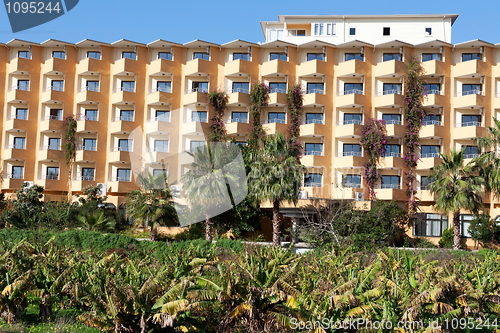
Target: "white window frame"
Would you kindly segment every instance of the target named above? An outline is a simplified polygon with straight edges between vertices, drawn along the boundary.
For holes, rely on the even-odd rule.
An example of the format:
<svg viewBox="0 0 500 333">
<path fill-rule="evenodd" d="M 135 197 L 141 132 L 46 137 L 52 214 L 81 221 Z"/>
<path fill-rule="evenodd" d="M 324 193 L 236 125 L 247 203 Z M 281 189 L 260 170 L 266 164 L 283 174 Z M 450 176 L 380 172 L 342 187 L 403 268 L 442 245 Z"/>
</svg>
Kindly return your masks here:
<svg viewBox="0 0 500 333">
<path fill-rule="evenodd" d="M 277 32 L 281 31 L 281 40 L 283 39 L 284 29 L 279 29 L 273 28 L 268 30 L 269 34 L 269 41 L 280 40 L 279 35 L 278 37 L 279 33 Z M 273 31 L 276 32 L 276 39 L 272 39 L 271 36 L 271 35 Z"/>
<path fill-rule="evenodd" d="M 315 22 L 311 24 L 311 35 L 314 36 L 336 36 L 336 23 L 330 22 Z M 316 26 L 320 26 L 321 24 L 322 29 L 322 33 L 318 34 L 316 34 Z M 328 32 L 330 28 L 331 33 L 328 33 Z"/>
<path fill-rule="evenodd" d="M 356 37 L 357 35 L 357 27 L 355 26 L 349 26 L 348 29 L 348 36 L 351 37 Z M 355 30 L 355 34 L 351 35 L 350 33 L 352 28 L 356 29 Z"/>
<path fill-rule="evenodd" d="M 424 27 L 424 36 L 427 37 L 432 37 L 433 35 L 433 28 L 431 27 Z M 431 34 L 427 34 L 426 29 L 431 29 Z"/>
</svg>

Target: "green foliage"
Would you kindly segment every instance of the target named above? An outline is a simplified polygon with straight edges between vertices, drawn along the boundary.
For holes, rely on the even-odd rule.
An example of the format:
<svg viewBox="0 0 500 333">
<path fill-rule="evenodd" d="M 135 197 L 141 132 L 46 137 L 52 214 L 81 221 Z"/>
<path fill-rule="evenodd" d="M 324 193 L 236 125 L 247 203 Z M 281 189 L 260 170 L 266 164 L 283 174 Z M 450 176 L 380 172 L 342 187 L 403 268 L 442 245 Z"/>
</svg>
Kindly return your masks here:
<svg viewBox="0 0 500 333">
<path fill-rule="evenodd" d="M 63 122 L 63 126 L 67 126 L 65 133 L 63 146 L 62 147 L 64 151 L 65 155 L 65 163 L 67 166 L 74 161 L 76 154 L 77 143 L 76 142 L 76 137 L 77 121 L 75 120 L 73 115 L 72 115 L 65 118 Z"/>
<path fill-rule="evenodd" d="M 453 228 L 446 228 L 448 229 L 443 230 L 442 236 L 440 240 L 439 241 L 439 247 L 444 248 L 452 248 L 453 246 L 453 239 L 454 237 L 453 232 Z"/>
<path fill-rule="evenodd" d="M 360 140 L 360 144 L 363 148 L 364 152 L 368 155 L 368 160 L 365 165 L 364 175 L 364 179 L 368 188 L 369 200 L 375 200 L 376 198 L 375 187 L 381 177 L 378 171 L 377 166 L 381 157 L 385 152 L 385 145 L 387 142 L 387 137 L 386 139 L 387 132 L 384 120 L 369 119 L 365 123 L 363 130 L 363 134 Z"/>
<path fill-rule="evenodd" d="M 295 85 L 289 89 L 287 93 L 287 102 L 288 110 L 290 117 L 290 125 L 288 130 L 289 136 L 291 143 L 290 147 L 297 158 L 298 159 L 302 154 L 303 147 L 299 141 L 300 133 L 300 122 L 302 117 L 303 109 L 303 92 L 300 85 Z"/>
<path fill-rule="evenodd" d="M 497 244 L 500 242 L 500 225 L 486 213 L 482 213 L 484 214 L 476 215 L 470 223 L 469 229 L 472 239 L 480 243 L 482 247 L 486 247 L 488 245 L 492 243 Z"/>
<path fill-rule="evenodd" d="M 114 230 L 114 221 L 107 218 L 102 211 L 96 211 L 92 214 L 87 215 L 81 215 L 77 216 L 77 220 L 79 224 L 79 227 L 86 230 L 93 231 L 110 232 Z"/>
<path fill-rule="evenodd" d="M 210 127 L 211 129 L 209 139 L 210 137 L 210 141 L 217 142 L 221 142 L 226 141 L 226 137 L 227 133 L 225 126 L 224 117 L 225 112 L 227 108 L 228 99 L 228 95 L 223 91 L 213 91 L 208 94 L 208 102 L 211 107 L 214 111 L 214 115 L 211 119 L 211 123 Z"/>
<path fill-rule="evenodd" d="M 251 112 L 250 116 L 251 124 L 250 133 L 247 142 L 250 149 L 255 150 L 259 148 L 259 142 L 265 135 L 262 125 L 261 121 L 261 117 L 263 110 L 268 104 L 269 97 L 270 91 L 270 87 L 264 83 L 257 82 L 253 84 L 250 92 Z"/>
</svg>

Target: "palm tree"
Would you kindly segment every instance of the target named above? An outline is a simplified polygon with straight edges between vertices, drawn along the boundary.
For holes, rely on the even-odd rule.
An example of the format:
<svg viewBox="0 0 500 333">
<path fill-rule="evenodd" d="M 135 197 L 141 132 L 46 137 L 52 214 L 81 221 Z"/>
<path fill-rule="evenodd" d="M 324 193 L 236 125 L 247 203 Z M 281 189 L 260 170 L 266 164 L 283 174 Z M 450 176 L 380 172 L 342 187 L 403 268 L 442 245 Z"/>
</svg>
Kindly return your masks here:
<svg viewBox="0 0 500 333">
<path fill-rule="evenodd" d="M 476 212 L 482 204 L 481 196 L 483 181 L 476 170 L 473 161 L 464 166 L 464 150 L 457 152 L 454 149 L 449 156 L 440 154 L 443 160 L 442 164 L 431 169 L 431 177 L 436 180 L 429 185 L 429 190 L 437 196 L 436 202 L 433 208 L 437 211 L 446 214 L 453 213 L 454 243 L 453 248 L 457 250 L 460 249 L 460 210 L 464 209 Z"/>
<path fill-rule="evenodd" d="M 283 134 L 278 133 L 273 137 L 268 137 L 263 140 L 263 147 L 251 153 L 252 168 L 249 174 L 249 193 L 259 201 L 270 200 L 273 205 L 273 246 L 280 246 L 280 229 L 279 214 L 280 204 L 284 201 L 291 202 L 295 204 L 298 200 L 299 188 L 301 181 L 302 173 L 308 170 L 298 162 L 291 145 L 291 141 L 287 140 Z"/>
<path fill-rule="evenodd" d="M 93 231 L 97 231 L 108 232 L 114 230 L 114 221 L 113 221 L 106 217 L 102 211 L 95 211 L 91 214 L 82 214 L 77 216 L 77 220 L 81 228 L 86 230 Z"/>
<path fill-rule="evenodd" d="M 493 119 L 495 123 L 495 127 L 488 127 L 488 136 L 475 138 L 479 147 L 485 151 L 475 160 L 485 181 L 486 189 L 498 197 L 500 197 L 500 153 L 499 149 L 500 145 L 500 121 L 496 119 Z M 492 204 L 493 200 L 491 200 Z"/>
<path fill-rule="evenodd" d="M 163 172 L 155 176 L 148 172 L 146 175 L 138 174 L 137 176 L 138 184 L 140 188 L 131 192 L 128 196 L 126 207 L 126 212 L 128 216 L 134 219 L 134 226 L 145 225 L 151 227 L 150 241 L 156 241 L 157 227 L 160 225 L 177 225 L 177 217 L 173 201 L 173 197 L 167 182 L 167 176 Z"/>
</svg>

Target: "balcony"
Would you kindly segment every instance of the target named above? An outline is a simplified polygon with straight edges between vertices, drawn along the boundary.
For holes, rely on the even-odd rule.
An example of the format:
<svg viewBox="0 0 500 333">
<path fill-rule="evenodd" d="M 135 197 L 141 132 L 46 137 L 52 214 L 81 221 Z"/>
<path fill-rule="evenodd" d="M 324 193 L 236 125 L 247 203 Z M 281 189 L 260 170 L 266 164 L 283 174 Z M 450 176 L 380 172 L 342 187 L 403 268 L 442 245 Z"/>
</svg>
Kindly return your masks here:
<svg viewBox="0 0 500 333">
<path fill-rule="evenodd" d="M 107 184 L 108 192 L 115 193 L 129 193 L 134 190 L 138 188 L 138 187 L 135 183 L 130 181 L 130 178 L 129 180 L 123 179 L 124 180 L 114 177 L 110 181 L 105 184 Z"/>
<path fill-rule="evenodd" d="M 44 187 L 44 190 L 51 191 L 67 191 L 67 182 L 66 180 L 62 180 L 57 176 L 53 176 L 43 175 L 40 180 L 37 180 L 36 183 L 38 185 Z"/>
<path fill-rule="evenodd" d="M 169 155 L 168 149 L 157 149 L 154 148 L 150 149 L 149 153 L 145 154 L 144 159 L 145 157 L 145 163 L 150 164 L 167 164 L 169 163 L 165 161 L 171 159 Z"/>
<path fill-rule="evenodd" d="M 17 131 L 19 130 L 23 131 L 32 130 L 27 121 L 22 119 L 17 119 L 13 118 L 15 119 L 9 119 L 5 122 L 4 129 L 7 131 Z"/>
<path fill-rule="evenodd" d="M 98 121 L 93 119 L 87 119 L 84 117 L 80 117 L 77 122 L 77 127 L 76 131 L 79 133 L 86 132 L 97 132 L 100 130 L 102 130 L 102 126 L 100 126 Z"/>
<path fill-rule="evenodd" d="M 132 118 L 126 117 L 115 117 L 117 118 L 113 118 L 109 128 L 110 133 L 115 134 L 121 133 L 128 134 L 140 126 L 135 123 Z"/>
<path fill-rule="evenodd" d="M 26 149 L 25 145 L 10 145 L 8 146 L 7 146 L 3 153 L 2 158 L 5 160 L 25 160 L 27 156 Z"/>
<path fill-rule="evenodd" d="M 469 78 L 482 75 L 486 75 L 488 67 L 484 61 L 478 60 L 469 60 L 471 61 L 466 61 L 458 63 L 454 66 L 454 78 Z"/>
<path fill-rule="evenodd" d="M 91 178 L 87 178 L 84 180 L 83 181 L 81 177 L 80 178 L 72 181 L 72 191 L 75 192 L 83 192 L 87 187 L 92 186 L 97 186 L 97 180 L 96 182 L 93 178 L 91 181 Z"/>
<path fill-rule="evenodd" d="M 286 61 L 276 59 L 274 60 L 268 61 L 260 65 L 260 71 L 262 77 L 276 77 L 282 75 L 282 76 L 286 75 L 293 74 L 293 69 L 294 65 Z"/>
<path fill-rule="evenodd" d="M 145 133 L 150 134 L 165 134 L 172 130 L 173 129 L 178 127 L 176 126 L 171 124 L 170 121 L 170 117 L 157 117 L 149 120 L 145 123 L 144 128 Z"/>
<path fill-rule="evenodd" d="M 68 71 L 73 65 L 74 64 L 70 64 L 64 59 L 63 59 L 51 57 L 50 59 L 46 60 L 42 66 L 42 74 L 48 74 L 63 73 Z"/>
<path fill-rule="evenodd" d="M 384 91 L 374 98 L 374 107 L 377 108 L 391 108 L 402 107 L 404 104 L 404 97 L 399 90 L 393 90 L 389 91 Z"/>
<path fill-rule="evenodd" d="M 387 155 L 386 157 L 381 157 L 379 163 L 379 168 L 382 169 L 402 169 L 404 166 L 404 160 L 401 156 L 401 154 L 392 153 L 391 156 Z"/>
<path fill-rule="evenodd" d="M 328 104 L 328 99 L 326 95 L 324 94 L 324 90 L 314 89 L 307 91 L 305 95 L 304 93 L 303 100 L 303 106 L 306 107 L 312 107 L 323 106 L 327 104 Z"/>
<path fill-rule="evenodd" d="M 123 147 L 112 147 L 110 154 L 109 152 L 108 162 L 113 163 L 122 163 L 122 162 L 126 163 L 130 163 L 130 153 L 132 150 L 131 148 Z"/>
<path fill-rule="evenodd" d="M 250 124 L 246 122 L 240 122 L 236 119 L 232 119 L 231 122 L 228 123 L 224 126 L 226 126 L 226 130 L 228 135 L 241 136 L 248 135 L 250 132 Z"/>
<path fill-rule="evenodd" d="M 343 168 L 350 169 L 354 167 L 363 167 L 366 162 L 366 158 L 364 157 L 359 153 L 346 152 L 344 153 L 339 153 L 335 159 L 334 160 L 334 166 L 337 168 Z"/>
<path fill-rule="evenodd" d="M 248 76 L 252 73 L 253 69 L 253 64 L 250 62 L 246 60 L 241 59 L 237 59 L 227 63 L 225 65 L 224 71 L 224 75 L 228 77 L 235 76 Z"/>
<path fill-rule="evenodd" d="M 228 106 L 246 106 L 250 104 L 250 102 L 249 91 L 245 89 L 235 89 L 233 90 L 229 90 L 228 93 Z"/>
<path fill-rule="evenodd" d="M 494 109 L 500 109 L 500 94 L 496 94 L 494 100 Z"/>
<path fill-rule="evenodd" d="M 19 190 L 22 185 L 25 182 L 24 179 L 10 178 L 9 179 L 8 174 L 6 178 L 5 176 L 4 179 L 2 183 L 2 188 L 4 189 Z"/>
<path fill-rule="evenodd" d="M 78 75 L 88 75 L 91 73 L 102 73 L 106 72 L 109 68 L 107 64 L 107 63 L 102 60 L 91 58 L 86 58 L 82 60 L 77 64 L 76 71 Z"/>
<path fill-rule="evenodd" d="M 404 136 L 406 132 L 406 130 L 405 126 L 400 123 L 402 122 L 394 121 L 387 121 L 386 123 L 387 137 L 393 137 L 400 138 Z"/>
<path fill-rule="evenodd" d="M 29 96 L 31 96 L 29 89 L 30 88 L 22 87 L 11 87 L 7 93 L 6 100 L 6 102 L 24 101 L 28 101 L 29 100 Z"/>
<path fill-rule="evenodd" d="M 268 105 L 271 106 L 286 106 L 287 104 L 287 98 L 286 91 L 276 91 L 278 90 L 275 91 L 270 93 L 269 96 L 269 101 Z"/>
<path fill-rule="evenodd" d="M 310 61 L 304 62 L 299 65 L 297 70 L 298 72 L 298 77 L 309 77 L 322 76 L 331 73 L 331 68 L 329 71 L 329 67 L 328 64 L 324 61 L 315 59 Z"/>
<path fill-rule="evenodd" d="M 339 93 L 339 94 L 336 99 L 336 103 L 335 103 L 337 107 L 359 107 L 363 106 L 367 104 L 369 100 L 368 100 L 367 96 L 363 95 L 363 91 L 355 89 L 353 90 L 343 91 Z"/>
<path fill-rule="evenodd" d="M 329 196 L 327 192 L 327 187 L 321 186 L 317 186 L 319 187 L 305 187 L 301 188 L 301 191 L 306 191 L 307 193 L 307 197 L 310 198 L 329 198 Z"/>
<path fill-rule="evenodd" d="M 77 147 L 77 149 L 75 159 L 76 162 L 88 162 L 93 161 L 93 162 L 97 161 L 98 158 L 100 154 L 95 150 L 95 147 L 89 147 L 79 146 L 81 147 Z"/>
<path fill-rule="evenodd" d="M 425 76 L 433 76 L 431 75 L 438 76 L 444 76 L 446 73 L 446 66 L 444 62 L 437 60 L 429 60 L 431 61 L 422 62 L 421 65 L 424 70 Z"/>
<path fill-rule="evenodd" d="M 322 156 L 322 152 L 312 152 L 308 151 L 310 152 L 304 152 L 304 154 L 301 158 L 300 160 L 302 164 L 302 165 L 306 166 L 325 167 L 326 167 L 326 160 L 325 156 Z"/>
<path fill-rule="evenodd" d="M 417 170 L 428 170 L 441 164 L 442 160 L 438 153 L 433 153 L 431 154 L 427 154 L 420 157 L 422 158 L 418 161 L 417 166 Z"/>
<path fill-rule="evenodd" d="M 202 59 L 195 59 L 187 62 L 184 68 L 184 76 L 197 76 L 200 74 L 208 75 L 208 74 L 213 72 L 216 70 L 212 68 L 214 68 L 215 64 L 212 64 L 210 61 Z"/>
<path fill-rule="evenodd" d="M 487 99 L 483 91 L 475 90 L 464 92 L 458 92 L 454 100 L 454 108 L 476 108 L 483 107 L 486 103 Z"/>
<path fill-rule="evenodd" d="M 380 188 L 375 190 L 376 195 L 377 199 L 382 200 L 406 201 L 406 196 L 405 191 L 400 189 L 384 188 Z"/>
<path fill-rule="evenodd" d="M 20 57 L 16 57 L 16 58 L 10 60 L 8 67 L 8 73 L 13 74 L 28 73 L 32 71 L 33 71 L 33 60 Z"/>
<path fill-rule="evenodd" d="M 111 99 L 112 104 L 118 104 L 116 105 L 129 103 L 132 104 L 136 100 L 137 96 L 134 89 L 118 87 L 114 92 Z"/>
<path fill-rule="evenodd" d="M 358 192 L 362 192 L 364 191 L 357 187 L 354 188 L 350 187 L 340 187 L 340 184 L 337 188 L 333 188 L 332 197 L 333 199 L 340 200 L 344 199 L 348 200 L 356 198 L 355 197 L 355 193 Z M 359 184 L 354 184 L 354 186 L 362 186 Z"/>
<path fill-rule="evenodd" d="M 208 91 L 205 89 L 198 89 L 194 88 L 196 89 L 190 89 L 183 97 L 183 105 L 206 105 L 208 97 L 207 94 Z"/>
<path fill-rule="evenodd" d="M 57 103 L 55 102 L 61 103 L 64 101 L 65 97 L 64 89 L 59 87 L 51 87 L 51 86 L 46 88 L 42 94 L 42 98 L 41 99 L 42 103 Z"/>
<path fill-rule="evenodd" d="M 174 71 L 174 62 L 170 60 L 160 58 L 155 60 L 150 63 L 149 68 L 149 75 L 158 76 L 156 75 L 168 74 L 172 74 Z"/>
<path fill-rule="evenodd" d="M 188 119 L 182 126 L 181 130 L 181 134 L 184 135 L 203 135 L 210 132 L 209 124 L 207 123 L 207 119 Z M 204 121 L 199 121 L 202 120 Z"/>
<path fill-rule="evenodd" d="M 351 60 L 339 63 L 339 64 L 335 70 L 336 74 L 337 72 L 337 77 L 351 77 L 354 75 L 366 75 L 370 73 L 371 69 L 369 65 L 363 61 L 355 59 Z"/>
<path fill-rule="evenodd" d="M 274 135 L 277 133 L 281 133 L 285 134 L 288 128 L 288 125 L 284 123 L 276 122 L 271 123 L 267 120 L 263 125 L 264 132 L 268 135 Z"/>
<path fill-rule="evenodd" d="M 59 146 L 43 146 L 41 150 L 39 151 L 37 160 L 41 161 L 63 161 L 64 159 L 64 153 Z"/>
<path fill-rule="evenodd" d="M 61 117 L 57 116 L 51 116 L 49 115 L 42 119 L 40 123 L 39 128 L 40 132 L 50 132 L 54 131 L 56 132 L 60 132 L 63 126 L 62 123 L 62 115 Z"/>
<path fill-rule="evenodd" d="M 300 125 L 300 137 L 322 137 L 326 134 L 327 130 L 324 125 L 324 122 L 317 120 L 315 120 L 305 124 Z"/>
<path fill-rule="evenodd" d="M 121 58 L 113 63 L 112 66 L 112 75 L 122 75 L 131 74 L 135 73 L 140 72 L 140 63 L 136 60 L 131 59 L 127 58 Z"/>
<path fill-rule="evenodd" d="M 420 131 L 420 138 L 425 139 L 436 138 L 440 138 L 444 137 L 444 127 L 442 126 L 442 122 L 438 121 L 426 121 L 428 122 L 424 122 L 422 127 Z"/>
<path fill-rule="evenodd" d="M 391 61 L 387 61 L 379 63 L 375 66 L 374 71 L 374 76 L 377 77 L 400 77 L 405 74 L 405 73 L 407 66 L 404 62 L 396 60 L 389 60 Z"/>
<path fill-rule="evenodd" d="M 171 105 L 172 103 L 173 98 L 172 97 L 171 90 L 162 88 L 160 89 L 155 88 L 151 90 L 151 91 L 146 97 L 146 103 L 149 105 Z"/>
<path fill-rule="evenodd" d="M 470 140 L 479 137 L 486 137 L 486 129 L 483 123 L 475 122 L 468 122 L 466 123 L 457 123 L 454 129 L 453 134 L 453 138 L 456 140 Z"/>
<path fill-rule="evenodd" d="M 424 107 L 429 108 L 433 108 L 433 107 L 437 108 L 442 107 L 446 104 L 447 98 L 443 96 L 441 91 L 437 91 L 431 90 L 425 98 L 424 96 L 423 105 Z"/>
<path fill-rule="evenodd" d="M 423 202 L 435 202 L 436 200 L 436 195 L 432 193 L 424 187 L 425 188 L 418 188 L 417 191 L 416 196 Z"/>
<path fill-rule="evenodd" d="M 99 100 L 100 94 L 98 89 L 91 88 L 89 87 L 82 87 L 76 95 L 76 103 L 79 104 L 88 104 L 92 102 L 96 102 L 95 103 L 99 102 Z"/>
</svg>

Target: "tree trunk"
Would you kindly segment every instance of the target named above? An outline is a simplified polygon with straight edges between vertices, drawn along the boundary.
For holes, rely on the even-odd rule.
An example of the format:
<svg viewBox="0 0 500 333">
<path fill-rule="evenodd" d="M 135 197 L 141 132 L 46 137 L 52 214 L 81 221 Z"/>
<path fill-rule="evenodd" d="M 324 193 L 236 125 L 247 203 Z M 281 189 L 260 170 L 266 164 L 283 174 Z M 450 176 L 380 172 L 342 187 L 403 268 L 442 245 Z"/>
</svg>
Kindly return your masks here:
<svg viewBox="0 0 500 333">
<path fill-rule="evenodd" d="M 460 248 L 460 212 L 458 211 L 456 212 L 455 212 L 453 217 L 454 239 L 453 249 L 455 250 L 459 250 Z"/>
<path fill-rule="evenodd" d="M 206 217 L 206 240 L 212 242 L 212 222 L 209 217 Z"/>
<path fill-rule="evenodd" d="M 280 245 L 280 230 L 279 209 L 279 200 L 278 202 L 277 200 L 273 202 L 273 246 L 275 247 L 279 247 Z"/>
<path fill-rule="evenodd" d="M 73 164 L 71 160 L 70 163 L 68 165 L 68 193 L 67 198 L 69 203 L 73 202 L 72 201 L 72 178 Z"/>
<path fill-rule="evenodd" d="M 151 227 L 150 236 L 150 241 L 154 242 L 155 241 L 157 240 L 157 228 L 153 226 Z"/>
</svg>

